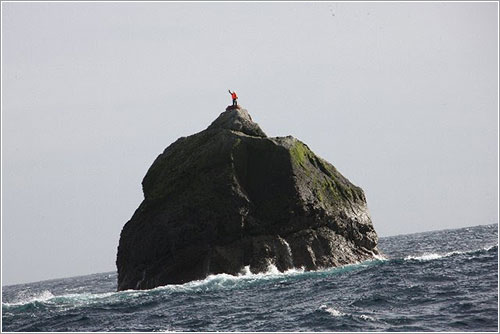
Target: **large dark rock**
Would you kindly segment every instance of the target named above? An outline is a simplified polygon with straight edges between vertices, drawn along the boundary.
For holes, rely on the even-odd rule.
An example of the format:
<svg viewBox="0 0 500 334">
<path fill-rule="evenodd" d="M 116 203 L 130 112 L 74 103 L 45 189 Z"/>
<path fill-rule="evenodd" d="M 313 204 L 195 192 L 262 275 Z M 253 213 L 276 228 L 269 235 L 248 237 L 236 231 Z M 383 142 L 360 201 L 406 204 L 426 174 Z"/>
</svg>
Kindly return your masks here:
<svg viewBox="0 0 500 334">
<path fill-rule="evenodd" d="M 156 158 L 142 182 L 145 199 L 122 230 L 117 254 L 118 290 L 133 289 L 147 289 L 171 283 L 181 283 L 204 278 L 208 275 L 220 273 L 239 274 L 247 265 L 253 273 L 265 271 L 273 264 L 280 271 L 302 267 L 308 270 L 339 266 L 372 258 L 377 254 L 377 236 L 367 210 L 365 196 L 362 189 L 352 184 L 329 163 L 315 155 L 305 144 L 290 136 L 269 138 L 251 118 L 247 111 L 237 106 L 224 111 L 205 131 L 178 139 Z"/>
</svg>

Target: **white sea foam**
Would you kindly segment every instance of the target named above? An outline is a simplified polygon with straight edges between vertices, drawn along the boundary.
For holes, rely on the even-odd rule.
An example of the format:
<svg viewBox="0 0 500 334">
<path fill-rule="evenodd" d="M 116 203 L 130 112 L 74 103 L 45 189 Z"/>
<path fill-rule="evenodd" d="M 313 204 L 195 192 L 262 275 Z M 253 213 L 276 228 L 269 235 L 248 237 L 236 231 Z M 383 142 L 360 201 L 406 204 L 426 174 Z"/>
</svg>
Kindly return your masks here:
<svg viewBox="0 0 500 334">
<path fill-rule="evenodd" d="M 49 300 L 55 297 L 49 290 L 43 290 L 42 292 L 36 293 L 32 295 L 28 295 L 24 294 L 18 297 L 18 298 L 15 302 L 9 303 L 3 303 L 3 305 L 10 306 L 24 305 L 29 303 L 38 302 L 44 302 Z"/>
<path fill-rule="evenodd" d="M 310 275 L 327 274 L 331 272 L 346 271 L 355 270 L 356 268 L 368 266 L 378 261 L 384 261 L 388 260 L 384 256 L 379 256 L 374 260 L 369 260 L 362 262 L 358 262 L 338 267 L 330 268 L 325 268 L 312 271 L 307 271 L 303 268 L 292 268 L 283 272 L 279 271 L 277 267 L 271 262 L 268 263 L 268 268 L 266 272 L 254 273 L 250 272 L 250 266 L 245 266 L 238 275 L 222 274 L 215 274 L 207 276 L 205 279 L 193 281 L 182 284 L 173 284 L 161 286 L 148 291 L 165 290 L 174 292 L 207 291 L 217 289 L 224 289 L 245 286 L 258 282 L 305 275 Z M 127 290 L 122 292 L 132 293 L 138 290 Z"/>
<path fill-rule="evenodd" d="M 117 294 L 116 292 L 109 292 L 105 293 L 85 293 L 67 294 L 56 296 L 51 300 L 60 303 L 71 303 L 88 304 L 97 301 L 102 300 Z"/>
<path fill-rule="evenodd" d="M 293 268 L 281 273 L 273 263 L 268 263 L 268 271 L 259 273 L 252 273 L 249 266 L 245 266 L 242 270 L 239 275 L 221 274 L 210 275 L 202 280 L 193 281 L 180 285 L 166 285 L 155 289 L 161 290 L 184 291 L 203 291 L 221 288 L 228 288 L 235 287 L 246 284 L 249 282 L 274 279 L 281 277 L 299 275 L 305 272 L 303 268 L 297 269 Z"/>
<path fill-rule="evenodd" d="M 376 321 L 376 319 L 371 316 L 363 314 L 359 315 L 352 315 L 348 313 L 343 312 L 335 308 L 322 304 L 318 309 L 325 312 L 334 317 L 348 316 L 351 317 L 358 317 L 363 320 L 368 321 Z"/>
<path fill-rule="evenodd" d="M 403 259 L 405 260 L 410 260 L 427 261 L 439 259 L 447 257 L 454 255 L 469 253 L 471 252 L 469 252 L 451 251 L 453 252 L 448 252 L 443 254 L 433 253 L 424 253 L 423 255 L 415 256 L 408 256 Z M 476 251 L 471 251 L 474 252 Z"/>
<path fill-rule="evenodd" d="M 86 305 L 98 302 L 102 300 L 106 300 L 110 297 L 114 296 L 118 294 L 117 292 L 97 293 L 75 293 L 69 294 L 55 295 L 48 290 L 45 290 L 40 293 L 27 297 L 22 296 L 18 298 L 15 302 L 9 303 L 2 303 L 2 305 L 7 306 L 19 306 L 29 304 L 35 302 L 42 302 L 42 303 L 55 305 L 59 307 Z M 132 291 L 136 293 L 141 293 L 141 291 L 136 291 Z"/>
<path fill-rule="evenodd" d="M 376 254 L 372 253 L 373 257 L 375 260 L 384 261 L 388 260 L 388 258 L 381 254 Z"/>
<path fill-rule="evenodd" d="M 411 260 L 426 261 L 438 259 L 443 257 L 444 256 L 436 253 L 424 253 L 423 255 L 415 256 L 408 256 L 403 259 L 406 260 Z"/>
<path fill-rule="evenodd" d="M 360 263 L 346 265 L 341 267 L 320 269 L 315 271 L 307 271 L 303 268 L 293 268 L 281 273 L 276 266 L 270 262 L 266 272 L 252 273 L 249 266 L 244 267 L 238 275 L 222 274 L 210 275 L 202 280 L 193 281 L 183 284 L 173 284 L 162 286 L 148 290 L 127 290 L 118 292 L 92 293 L 87 292 L 56 295 L 47 290 L 35 295 L 31 295 L 27 297 L 21 297 L 13 303 L 2 303 L 6 306 L 10 306 L 23 305 L 37 301 L 53 305 L 57 307 L 75 307 L 97 303 L 106 302 L 117 301 L 130 298 L 140 298 L 150 294 L 169 292 L 195 292 L 244 287 L 264 281 L 275 280 L 305 275 L 315 275 L 337 271 L 352 270 L 360 266 L 370 265 L 371 260 Z"/>
<path fill-rule="evenodd" d="M 488 251 L 496 247 L 498 247 L 498 244 L 495 245 L 487 246 L 483 248 L 483 250 Z"/>
<path fill-rule="evenodd" d="M 441 254 L 437 253 L 425 253 L 421 255 L 410 255 L 405 257 L 404 260 L 408 260 L 427 261 L 439 259 L 444 258 L 455 255 L 476 253 L 482 251 L 488 251 L 494 247 L 498 247 L 498 245 L 490 245 L 492 246 L 487 246 L 480 249 L 478 249 L 467 251 L 454 251 Z"/>
<path fill-rule="evenodd" d="M 331 315 L 335 317 L 338 317 L 346 315 L 346 314 L 334 308 L 330 307 L 329 307 L 326 305 L 322 305 L 318 308 L 321 310 L 326 312 Z"/>
<path fill-rule="evenodd" d="M 371 321 L 377 321 L 372 317 L 367 315 L 361 314 L 359 317 L 364 320 Z"/>
<path fill-rule="evenodd" d="M 179 332 L 174 330 L 168 329 L 153 329 L 152 332 L 157 332 L 172 333 L 177 333 Z"/>
</svg>

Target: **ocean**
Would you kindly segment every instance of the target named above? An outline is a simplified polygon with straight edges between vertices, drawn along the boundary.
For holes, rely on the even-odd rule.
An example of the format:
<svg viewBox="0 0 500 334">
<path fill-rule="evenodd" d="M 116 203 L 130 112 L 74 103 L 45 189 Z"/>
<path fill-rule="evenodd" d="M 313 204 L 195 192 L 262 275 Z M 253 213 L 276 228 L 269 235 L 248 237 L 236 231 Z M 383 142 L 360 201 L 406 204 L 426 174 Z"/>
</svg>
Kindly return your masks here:
<svg viewBox="0 0 500 334">
<path fill-rule="evenodd" d="M 385 255 L 378 259 L 337 268 L 308 272 L 298 269 L 282 273 L 271 267 L 266 274 L 244 273 L 240 276 L 218 275 L 180 285 L 169 285 L 146 291 L 130 291 L 116 292 L 117 273 L 111 272 L 2 287 L 2 331 L 31 331 L 81 331 L 277 331 L 455 331 L 498 331 L 498 225 L 493 224 L 458 229 L 437 231 L 380 238 L 379 248 Z"/>
</svg>

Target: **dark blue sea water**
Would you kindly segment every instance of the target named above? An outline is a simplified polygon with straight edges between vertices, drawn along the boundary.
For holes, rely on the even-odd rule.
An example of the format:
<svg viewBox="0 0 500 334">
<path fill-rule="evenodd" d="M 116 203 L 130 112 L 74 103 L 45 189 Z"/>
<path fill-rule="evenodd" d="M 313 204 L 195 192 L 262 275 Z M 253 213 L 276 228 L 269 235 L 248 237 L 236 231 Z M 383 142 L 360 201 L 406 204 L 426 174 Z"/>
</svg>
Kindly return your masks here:
<svg viewBox="0 0 500 334">
<path fill-rule="evenodd" d="M 181 285 L 166 286 L 147 291 L 132 291 L 116 292 L 116 273 L 106 273 L 3 287 L 2 304 L 2 331 L 494 331 L 498 331 L 498 226 L 491 225 L 381 238 L 379 246 L 385 255 L 385 259 L 314 272 L 291 271 L 283 274 L 272 270 L 267 274 L 234 276 L 218 275 Z"/>
</svg>

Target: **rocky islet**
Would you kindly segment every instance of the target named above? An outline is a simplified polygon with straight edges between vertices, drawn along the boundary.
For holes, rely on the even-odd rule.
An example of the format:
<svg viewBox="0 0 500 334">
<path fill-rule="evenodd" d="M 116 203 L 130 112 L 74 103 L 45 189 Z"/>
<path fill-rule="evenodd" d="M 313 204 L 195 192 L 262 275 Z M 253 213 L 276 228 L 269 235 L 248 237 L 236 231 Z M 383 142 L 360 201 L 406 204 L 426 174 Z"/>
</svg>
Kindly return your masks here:
<svg viewBox="0 0 500 334">
<path fill-rule="evenodd" d="M 334 166 L 314 154 L 307 145 L 292 137 L 268 137 L 244 108 L 229 107 L 206 129 L 194 135 L 179 138 L 159 155 L 149 169 L 142 183 L 145 198 L 121 232 L 116 263 L 118 271 L 118 290 L 135 289 L 148 289 L 167 284 L 179 284 L 204 278 L 211 274 L 227 273 L 237 275 L 247 266 L 254 273 L 267 271 L 271 264 L 281 271 L 300 267 L 309 270 L 340 266 L 374 258 L 378 254 L 377 237 L 367 207 L 364 192 L 339 173 Z"/>
</svg>

